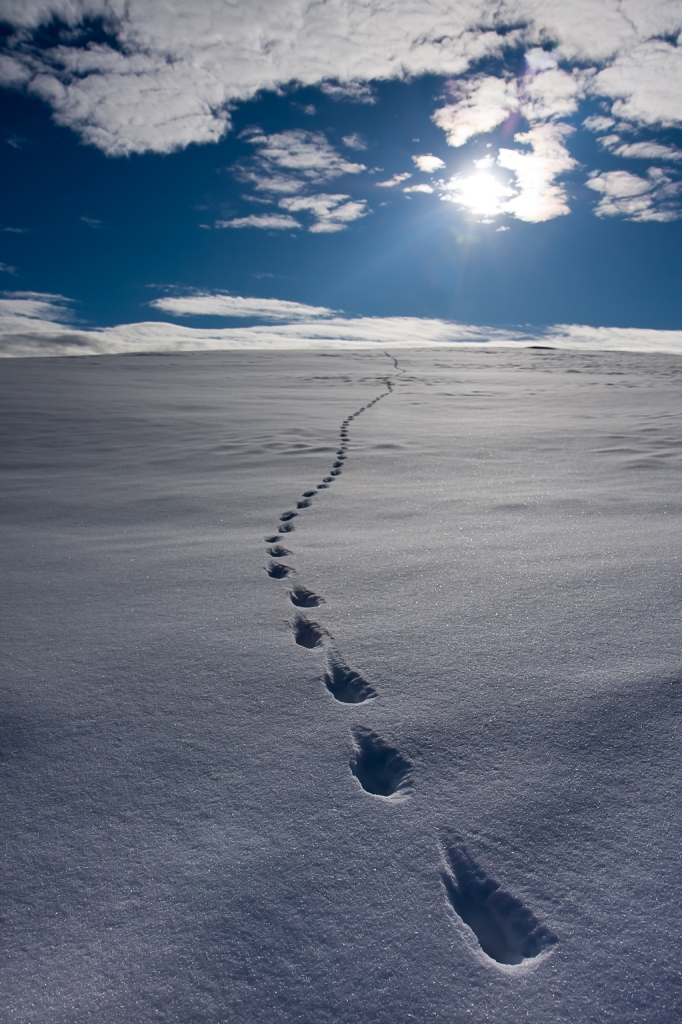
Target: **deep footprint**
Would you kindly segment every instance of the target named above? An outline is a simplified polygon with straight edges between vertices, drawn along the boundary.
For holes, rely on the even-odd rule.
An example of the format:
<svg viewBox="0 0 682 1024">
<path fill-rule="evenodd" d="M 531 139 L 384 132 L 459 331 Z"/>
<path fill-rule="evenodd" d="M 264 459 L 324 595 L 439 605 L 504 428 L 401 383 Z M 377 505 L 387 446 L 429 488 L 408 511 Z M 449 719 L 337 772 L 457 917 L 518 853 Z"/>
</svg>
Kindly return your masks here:
<svg viewBox="0 0 682 1024">
<path fill-rule="evenodd" d="M 310 499 L 305 498 L 297 502 L 296 509 L 302 509 L 310 507 L 312 503 L 311 503 Z"/>
<path fill-rule="evenodd" d="M 369 683 L 358 673 L 352 670 L 336 655 L 330 655 L 327 670 L 324 677 L 327 688 L 337 701 L 349 704 L 358 704 L 376 697 L 377 693 Z"/>
<path fill-rule="evenodd" d="M 295 528 L 294 524 L 291 522 L 284 522 L 278 527 L 279 533 L 284 534 L 293 532 Z"/>
<path fill-rule="evenodd" d="M 284 523 L 288 522 L 297 516 L 298 513 L 294 511 L 289 511 L 282 513 L 279 518 L 280 522 Z"/>
<path fill-rule="evenodd" d="M 358 726 L 354 731 L 355 747 L 350 763 L 351 771 L 365 791 L 373 795 L 384 797 L 403 796 L 411 787 L 411 764 L 394 748 L 385 743 L 374 731 Z"/>
<path fill-rule="evenodd" d="M 266 549 L 269 555 L 274 558 L 279 558 L 283 557 L 292 553 L 292 552 L 283 545 L 279 543 L 276 543 Z"/>
<path fill-rule="evenodd" d="M 295 571 L 293 568 L 282 563 L 272 562 L 266 569 L 269 576 L 274 579 L 281 579 L 285 578 Z"/>
<path fill-rule="evenodd" d="M 299 645 L 309 649 L 320 647 L 325 639 L 326 633 L 324 629 L 318 624 L 306 619 L 304 615 L 298 614 L 294 623 L 293 627 L 295 642 Z"/>
<path fill-rule="evenodd" d="M 441 876 L 450 905 L 463 922 L 473 931 L 484 953 L 499 964 L 518 965 L 527 959 L 533 958 L 558 941 L 557 936 L 539 922 L 533 913 L 517 898 L 508 893 L 471 858 L 461 840 L 457 840 L 443 850 L 445 863 Z"/>
<path fill-rule="evenodd" d="M 290 594 L 290 599 L 293 604 L 298 607 L 302 607 L 306 608 L 317 607 L 324 602 L 323 598 L 303 586 L 295 586 Z"/>
</svg>

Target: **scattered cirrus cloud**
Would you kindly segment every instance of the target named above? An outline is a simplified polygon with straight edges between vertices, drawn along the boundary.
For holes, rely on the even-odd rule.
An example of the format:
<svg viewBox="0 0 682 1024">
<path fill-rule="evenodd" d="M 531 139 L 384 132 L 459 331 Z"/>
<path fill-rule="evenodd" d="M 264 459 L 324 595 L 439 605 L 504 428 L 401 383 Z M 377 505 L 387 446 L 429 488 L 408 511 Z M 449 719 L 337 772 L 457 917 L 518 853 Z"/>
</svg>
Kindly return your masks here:
<svg viewBox="0 0 682 1024">
<path fill-rule="evenodd" d="M 291 189 L 301 190 L 307 183 L 319 183 L 328 181 L 345 174 L 358 174 L 366 169 L 365 165 L 347 160 L 330 144 L 323 133 L 295 129 L 269 135 L 256 128 L 251 128 L 242 133 L 243 137 L 256 148 L 257 171 L 252 172 L 254 183 L 263 190 L 282 191 L 282 179 L 288 180 Z M 272 178 L 276 183 L 271 187 Z"/>
<path fill-rule="evenodd" d="M 293 197 L 280 200 L 279 206 L 291 212 L 308 212 L 315 218 L 314 223 L 307 229 L 312 233 L 335 233 L 343 230 L 351 223 L 367 215 L 368 211 L 366 200 L 352 201 L 350 196 L 343 194 L 321 194 Z"/>
<path fill-rule="evenodd" d="M 299 229 L 302 225 L 292 217 L 284 214 L 274 213 L 265 213 L 260 215 L 256 214 L 224 220 L 218 220 L 214 223 L 216 228 L 231 228 L 235 229 L 256 228 L 270 230 L 280 230 Z"/>
<path fill-rule="evenodd" d="M 286 214 L 273 213 L 218 221 L 216 227 L 301 227 L 302 223 L 292 217 L 293 213 L 304 213 L 313 217 L 313 222 L 307 229 L 312 233 L 334 233 L 344 230 L 350 223 L 365 216 L 368 212 L 366 200 L 353 200 L 346 194 L 310 193 L 313 187 L 345 175 L 357 175 L 367 169 L 364 164 L 347 160 L 329 142 L 323 133 L 296 129 L 268 135 L 257 128 L 250 128 L 241 135 L 256 148 L 253 163 L 246 165 L 240 164 L 234 169 L 238 176 L 251 183 L 255 191 L 268 196 L 265 200 L 253 196 L 248 198 L 277 204 Z"/>
<path fill-rule="evenodd" d="M 221 292 L 207 293 L 201 292 L 196 294 L 161 297 L 150 302 L 150 306 L 179 317 L 190 316 L 218 316 L 236 318 L 255 318 L 271 321 L 279 321 L 294 322 L 335 316 L 340 311 L 285 300 L 236 296 Z"/>
<path fill-rule="evenodd" d="M 621 216 L 628 220 L 639 222 L 667 222 L 679 219 L 682 215 L 679 203 L 679 197 L 682 190 L 682 182 L 675 180 L 660 168 L 650 167 L 646 179 L 624 170 L 605 172 L 593 172 L 587 183 L 588 187 L 602 195 L 595 209 L 597 217 Z"/>
<path fill-rule="evenodd" d="M 351 149 L 362 151 L 367 149 L 367 143 L 360 133 L 354 132 L 350 134 L 342 137 L 342 141 L 345 146 Z"/>
<path fill-rule="evenodd" d="M 16 275 L 17 272 L 16 267 L 7 264 L 3 262 L 0 262 L 0 273 L 4 273 L 12 275 Z"/>
<path fill-rule="evenodd" d="M 377 101 L 373 89 L 367 82 L 350 80 L 352 81 L 340 82 L 324 81 L 320 83 L 320 90 L 332 99 L 337 101 L 344 100 L 357 103 L 368 104 L 373 104 Z"/>
<path fill-rule="evenodd" d="M 393 188 L 400 184 L 404 181 L 412 177 L 411 173 L 407 172 L 397 173 L 387 180 L 375 183 L 377 187 L 388 188 Z"/>
</svg>

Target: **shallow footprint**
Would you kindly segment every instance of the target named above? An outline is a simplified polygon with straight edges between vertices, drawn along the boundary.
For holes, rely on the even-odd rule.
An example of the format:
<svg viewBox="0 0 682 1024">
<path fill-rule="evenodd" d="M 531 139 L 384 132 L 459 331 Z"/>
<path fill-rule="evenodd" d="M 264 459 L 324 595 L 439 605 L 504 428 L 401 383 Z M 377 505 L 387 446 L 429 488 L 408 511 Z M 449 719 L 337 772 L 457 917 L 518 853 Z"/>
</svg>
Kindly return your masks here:
<svg viewBox="0 0 682 1024">
<path fill-rule="evenodd" d="M 358 673 L 348 667 L 337 654 L 329 656 L 328 668 L 325 674 L 325 684 L 327 688 L 337 701 L 349 704 L 359 704 L 376 697 L 377 693 L 369 683 Z"/>
<path fill-rule="evenodd" d="M 310 507 L 312 503 L 310 499 L 306 498 L 297 502 L 296 509 L 302 509 Z"/>
<path fill-rule="evenodd" d="M 283 522 L 278 528 L 279 533 L 282 534 L 293 532 L 296 528 L 292 522 Z"/>
<path fill-rule="evenodd" d="M 295 571 L 293 568 L 282 563 L 273 562 L 265 569 L 270 577 L 276 579 L 281 579 L 285 578 Z"/>
<path fill-rule="evenodd" d="M 300 585 L 294 587 L 290 594 L 290 600 L 295 606 L 309 608 L 318 606 L 325 601 L 323 598 L 306 588 Z"/>
<path fill-rule="evenodd" d="M 298 513 L 294 511 L 288 511 L 281 514 L 279 518 L 280 522 L 287 523 L 298 515 Z"/>
<path fill-rule="evenodd" d="M 297 644 L 306 648 L 310 649 L 321 646 L 326 635 L 326 631 L 318 624 L 308 620 L 305 616 L 298 614 L 293 625 L 294 637 Z"/>
<path fill-rule="evenodd" d="M 313 490 L 309 490 L 305 492 L 303 492 L 303 497 L 310 497 L 314 496 L 316 492 Z"/>
<path fill-rule="evenodd" d="M 468 853 L 461 839 L 457 838 L 443 851 L 445 863 L 441 875 L 449 903 L 457 915 L 474 933 L 484 953 L 496 962 L 507 965 L 519 965 L 526 959 L 533 958 L 558 941 L 557 936 L 544 926 L 520 900 L 507 892 L 476 863 Z"/>
<path fill-rule="evenodd" d="M 355 747 L 350 763 L 351 771 L 365 791 L 373 795 L 387 798 L 404 796 L 411 787 L 411 763 L 400 754 L 398 750 L 387 744 L 372 730 L 358 726 L 354 731 Z"/>
</svg>

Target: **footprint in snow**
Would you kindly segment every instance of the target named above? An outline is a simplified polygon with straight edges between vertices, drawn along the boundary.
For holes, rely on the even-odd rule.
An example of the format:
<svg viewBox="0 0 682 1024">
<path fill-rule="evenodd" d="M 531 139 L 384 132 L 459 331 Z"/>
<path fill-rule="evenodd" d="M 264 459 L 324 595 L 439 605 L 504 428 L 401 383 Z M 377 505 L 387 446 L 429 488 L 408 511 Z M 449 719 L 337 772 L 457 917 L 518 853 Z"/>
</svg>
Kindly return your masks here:
<svg viewBox="0 0 682 1024">
<path fill-rule="evenodd" d="M 537 956 L 558 942 L 558 938 L 518 899 L 506 891 L 476 863 L 467 851 L 461 839 L 457 838 L 443 850 L 443 866 L 441 878 L 450 905 L 455 914 L 471 929 L 485 955 L 500 964 L 517 965 Z"/>
<path fill-rule="evenodd" d="M 303 586 L 296 585 L 290 593 L 290 600 L 295 606 L 308 608 L 312 607 L 316 607 L 323 603 L 323 598 Z"/>
<path fill-rule="evenodd" d="M 348 704 L 359 704 L 376 697 L 377 693 L 371 685 L 358 673 L 348 667 L 342 660 L 336 652 L 329 654 L 327 669 L 325 673 L 325 685 L 330 692 L 337 701 Z"/>
<path fill-rule="evenodd" d="M 350 770 L 365 791 L 373 795 L 386 798 L 400 798 L 406 796 L 411 786 L 411 763 L 370 729 L 358 726 L 354 731 L 354 751 L 350 763 Z"/>
<path fill-rule="evenodd" d="M 295 642 L 300 646 L 310 649 L 322 646 L 327 635 L 325 630 L 317 623 L 310 621 L 306 617 L 299 613 L 296 618 L 293 624 L 293 629 Z"/>
<path fill-rule="evenodd" d="M 290 566 L 276 562 L 272 562 L 266 569 L 266 571 L 271 578 L 276 579 L 283 579 L 296 571 Z"/>
<path fill-rule="evenodd" d="M 274 558 L 280 558 L 293 553 L 280 543 L 276 543 L 267 548 L 267 553 Z"/>
</svg>

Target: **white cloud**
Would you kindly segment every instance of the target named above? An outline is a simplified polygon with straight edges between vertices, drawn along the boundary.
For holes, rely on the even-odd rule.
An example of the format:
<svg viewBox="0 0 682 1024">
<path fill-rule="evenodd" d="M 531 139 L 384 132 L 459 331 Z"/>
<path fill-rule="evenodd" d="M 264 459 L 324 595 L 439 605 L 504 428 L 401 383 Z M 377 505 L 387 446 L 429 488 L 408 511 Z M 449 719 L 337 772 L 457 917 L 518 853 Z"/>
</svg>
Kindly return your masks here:
<svg viewBox="0 0 682 1024">
<path fill-rule="evenodd" d="M 316 183 L 326 181 L 345 174 L 357 174 L 367 169 L 365 165 L 348 161 L 331 146 L 323 133 L 296 129 L 268 135 L 255 128 L 242 134 L 250 143 L 258 148 L 258 159 L 266 168 L 277 168 L 300 175 L 306 180 Z"/>
<path fill-rule="evenodd" d="M 510 114 L 518 109 L 519 105 L 516 82 L 492 76 L 479 76 L 471 79 L 451 82 L 449 87 L 456 101 L 438 109 L 432 115 L 433 122 L 445 132 L 448 145 L 455 147 L 460 147 L 467 143 L 472 137 L 490 132 L 506 121 Z"/>
<path fill-rule="evenodd" d="M 320 90 L 332 99 L 337 101 L 342 100 L 359 103 L 368 104 L 373 104 L 377 101 L 373 91 L 370 85 L 365 82 L 355 81 L 351 81 L 343 83 L 324 81 L 320 84 Z"/>
<path fill-rule="evenodd" d="M 282 199 L 279 205 L 290 212 L 309 212 L 314 216 L 315 220 L 308 230 L 312 233 L 334 233 L 344 230 L 348 224 L 365 216 L 368 212 L 365 200 L 351 201 L 349 195 L 339 194 L 326 194 L 320 194 Z"/>
<path fill-rule="evenodd" d="M 682 150 L 672 145 L 666 145 L 650 141 L 643 141 L 631 143 L 623 143 L 620 136 L 615 134 L 598 139 L 601 146 L 615 155 L 629 159 L 659 160 L 669 162 L 682 162 Z"/>
<path fill-rule="evenodd" d="M 261 215 L 252 215 L 225 220 L 219 220 L 215 222 L 215 228 L 232 228 L 236 229 L 251 228 L 278 230 L 298 229 L 302 226 L 293 218 L 284 214 L 270 213 L 265 213 Z"/>
<path fill-rule="evenodd" d="M 682 48 L 659 39 L 653 39 L 619 53 L 614 61 L 595 76 L 590 86 L 592 93 L 614 99 L 612 111 L 615 116 L 641 125 L 678 126 L 682 124 L 682 106 L 679 99 L 682 94 Z M 676 30 L 680 30 L 682 8 L 678 7 Z"/>
<path fill-rule="evenodd" d="M 500 166 L 512 171 L 516 177 L 517 195 L 504 204 L 504 211 L 521 220 L 533 223 L 545 221 L 570 212 L 565 189 L 556 179 L 576 166 L 576 161 L 569 155 L 563 140 L 572 130 L 568 125 L 550 123 L 537 125 L 527 132 L 515 135 L 515 141 L 532 146 L 530 153 L 503 148 L 499 150 L 498 161 Z"/>
<path fill-rule="evenodd" d="M 7 264 L 3 262 L 0 262 L 0 273 L 6 273 L 12 275 L 16 275 L 16 267 Z"/>
<path fill-rule="evenodd" d="M 589 77 L 579 70 L 569 73 L 558 67 L 556 55 L 538 49 L 532 49 L 526 55 L 526 70 L 518 85 L 519 107 L 520 113 L 532 124 L 549 119 L 569 116 L 576 112 L 579 100 L 583 98 L 585 84 Z"/>
<path fill-rule="evenodd" d="M 126 324 L 104 329 L 82 330 L 63 322 L 68 319 L 67 300 L 60 296 L 35 293 L 12 293 L 0 298 L 0 357 L 100 355 L 150 352 L 167 353 L 226 350 L 253 350 L 348 349 L 384 346 L 399 348 L 470 346 L 525 346 L 543 343 L 562 349 L 580 349 L 591 351 L 661 352 L 682 355 L 682 331 L 664 331 L 568 325 L 556 325 L 541 333 L 460 324 L 442 320 L 410 317 L 373 317 L 316 319 L 310 322 L 295 322 L 209 330 L 155 322 Z"/>
<path fill-rule="evenodd" d="M 682 215 L 679 199 L 682 188 L 682 182 L 674 180 L 659 168 L 649 168 L 647 179 L 622 170 L 599 173 L 594 171 L 587 183 L 588 187 L 603 195 L 594 211 L 598 217 L 622 216 L 629 220 L 640 222 L 652 221 L 667 222 L 679 219 Z"/>
<path fill-rule="evenodd" d="M 584 127 L 593 132 L 599 132 L 606 131 L 614 126 L 615 122 L 613 118 L 600 115 L 586 117 L 582 122 Z"/>
<path fill-rule="evenodd" d="M 427 184 L 418 184 L 411 186 L 405 187 L 402 191 L 405 193 L 420 193 L 431 194 L 434 192 L 434 188 Z"/>
<path fill-rule="evenodd" d="M 384 181 L 375 183 L 377 187 L 388 188 L 392 188 L 400 184 L 404 181 L 412 177 L 411 173 L 407 172 L 395 174 L 392 178 Z"/>
<path fill-rule="evenodd" d="M 176 316 L 217 316 L 237 318 L 255 318 L 273 321 L 284 321 L 291 322 L 333 316 L 338 312 L 331 309 L 282 300 L 235 296 L 220 292 L 216 293 L 200 293 L 182 296 L 168 296 L 151 301 L 151 306 Z"/>
<path fill-rule="evenodd" d="M 27 83 L 31 77 L 31 73 L 28 67 L 24 64 L 12 57 L 5 55 L 0 55 L 0 86 L 5 87 L 18 87 Z"/>
<path fill-rule="evenodd" d="M 414 156 L 411 158 L 419 170 L 425 173 L 432 173 L 446 166 L 445 162 L 439 158 L 431 154 L 426 154 L 422 155 Z"/>
<path fill-rule="evenodd" d="M 543 81 L 528 89 L 526 101 L 541 109 L 567 109 L 578 95 L 572 93 L 570 68 L 594 67 L 590 91 L 617 103 L 618 114 L 640 124 L 682 123 L 679 104 L 682 52 L 669 41 L 682 29 L 682 8 L 669 0 L 474 0 L 433 0 L 415 5 L 414 0 L 394 0 L 389 4 L 369 4 L 364 0 L 331 0 L 313 5 L 297 0 L 251 0 L 250 4 L 208 0 L 4 0 L 3 19 L 17 29 L 0 64 L 0 80 L 13 88 L 25 85 L 51 105 L 57 120 L 109 154 L 173 150 L 194 142 L 216 141 L 228 129 L 233 104 L 290 84 L 319 85 L 336 98 L 368 102 L 373 98 L 369 82 L 427 74 L 462 77 L 476 62 L 519 45 L 537 52 L 544 39 L 556 40 L 561 67 L 546 67 L 538 51 L 529 70 Z M 452 124 L 445 126 L 454 140 L 492 129 L 496 117 L 504 117 L 514 96 L 503 89 L 486 104 L 474 104 L 468 114 L 452 112 Z M 57 16 L 69 30 L 51 45 L 38 45 L 33 33 Z M 116 41 L 115 48 L 88 38 L 89 25 L 101 18 Z M 498 89 L 488 80 L 485 89 Z"/>
<path fill-rule="evenodd" d="M 355 150 L 362 151 L 367 149 L 367 143 L 359 133 L 355 132 L 347 136 L 343 136 L 342 141 L 345 146 Z"/>
</svg>

